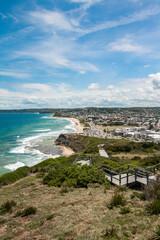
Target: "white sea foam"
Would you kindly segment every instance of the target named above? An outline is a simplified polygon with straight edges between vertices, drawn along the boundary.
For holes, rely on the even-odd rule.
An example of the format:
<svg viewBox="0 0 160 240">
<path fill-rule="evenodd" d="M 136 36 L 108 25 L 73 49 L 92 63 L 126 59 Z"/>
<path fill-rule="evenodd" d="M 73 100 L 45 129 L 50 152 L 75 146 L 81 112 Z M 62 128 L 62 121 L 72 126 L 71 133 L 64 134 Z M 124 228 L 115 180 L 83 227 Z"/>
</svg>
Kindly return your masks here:
<svg viewBox="0 0 160 240">
<path fill-rule="evenodd" d="M 21 139 L 17 139 L 18 146 L 10 150 L 10 153 L 19 154 L 23 154 L 40 155 L 45 155 L 38 150 L 35 150 L 34 147 L 35 147 L 37 142 L 40 142 L 49 137 L 58 137 L 59 135 L 59 134 L 67 132 L 64 130 L 60 130 L 62 131 L 53 131 L 41 133 L 37 135 L 36 135 Z"/>
<path fill-rule="evenodd" d="M 13 164 L 9 164 L 3 167 L 7 169 L 8 169 L 12 171 L 16 170 L 17 168 L 25 166 L 25 164 L 21 162 L 17 162 Z"/>
<path fill-rule="evenodd" d="M 38 163 L 47 158 L 55 158 L 60 156 L 61 155 L 48 154 L 41 152 L 35 148 L 37 145 L 37 143 L 41 142 L 45 139 L 51 138 L 55 139 L 57 137 L 62 133 L 66 133 L 71 131 L 69 130 L 75 130 L 74 125 L 75 127 L 75 123 L 71 121 L 70 120 L 68 125 L 67 125 L 62 129 L 58 131 L 51 131 L 51 129 L 37 129 L 33 131 L 36 133 L 33 133 L 34 135 L 24 138 L 17 138 L 17 144 L 18 146 L 10 150 L 10 153 L 15 154 L 28 154 L 32 156 L 33 156 L 33 161 L 22 163 L 23 162 L 18 162 L 14 164 L 10 164 L 4 167 L 12 171 L 19 167 L 23 166 L 26 164 L 27 166 L 31 166 Z"/>
<path fill-rule="evenodd" d="M 48 132 L 52 130 L 50 129 L 36 129 L 38 130 L 34 130 L 34 132 Z"/>
</svg>

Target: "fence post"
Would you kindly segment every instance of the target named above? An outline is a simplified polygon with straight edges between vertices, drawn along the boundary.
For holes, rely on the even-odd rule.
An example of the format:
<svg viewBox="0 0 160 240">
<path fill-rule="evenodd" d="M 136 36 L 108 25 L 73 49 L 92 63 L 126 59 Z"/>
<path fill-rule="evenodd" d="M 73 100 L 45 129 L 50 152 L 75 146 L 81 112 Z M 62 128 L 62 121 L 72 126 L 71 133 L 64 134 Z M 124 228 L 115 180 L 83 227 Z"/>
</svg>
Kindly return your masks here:
<svg viewBox="0 0 160 240">
<path fill-rule="evenodd" d="M 147 184 L 148 186 L 149 178 L 149 174 L 147 173 L 146 172 Z"/>
<path fill-rule="evenodd" d="M 119 174 L 119 182 L 121 186 L 121 174 Z"/>
<path fill-rule="evenodd" d="M 128 184 L 128 179 L 129 181 L 128 176 L 128 170 L 127 173 L 127 186 Z"/>
<path fill-rule="evenodd" d="M 135 183 L 137 180 L 137 168 L 135 168 Z"/>
</svg>

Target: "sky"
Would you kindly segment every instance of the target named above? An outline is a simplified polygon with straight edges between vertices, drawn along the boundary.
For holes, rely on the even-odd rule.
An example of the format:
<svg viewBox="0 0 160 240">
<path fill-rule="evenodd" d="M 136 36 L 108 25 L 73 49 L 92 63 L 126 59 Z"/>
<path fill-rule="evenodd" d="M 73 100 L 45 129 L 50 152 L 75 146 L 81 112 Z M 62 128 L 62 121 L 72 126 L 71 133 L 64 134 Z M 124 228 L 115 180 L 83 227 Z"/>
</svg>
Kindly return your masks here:
<svg viewBox="0 0 160 240">
<path fill-rule="evenodd" d="M 18 0 L 0 0 L 0 109 L 41 108 L 63 108 L 86 107 L 137 107 L 160 106 L 160 0 L 36 0 L 28 0 L 24 1 Z"/>
</svg>

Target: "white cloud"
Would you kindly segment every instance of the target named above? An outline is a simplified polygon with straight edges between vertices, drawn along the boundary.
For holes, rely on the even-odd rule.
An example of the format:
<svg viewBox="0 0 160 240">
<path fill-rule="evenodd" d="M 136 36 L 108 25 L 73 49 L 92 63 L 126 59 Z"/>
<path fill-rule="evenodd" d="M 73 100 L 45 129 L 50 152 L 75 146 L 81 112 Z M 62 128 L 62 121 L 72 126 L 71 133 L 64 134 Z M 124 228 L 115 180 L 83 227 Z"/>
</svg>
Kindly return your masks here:
<svg viewBox="0 0 160 240">
<path fill-rule="evenodd" d="M 24 73 L 9 71 L 4 71 L 0 70 L 0 76 L 5 76 L 17 78 L 26 78 L 30 76 L 28 73 Z"/>
<path fill-rule="evenodd" d="M 43 9 L 40 11 L 31 11 L 29 14 L 29 18 L 31 22 L 40 26 L 40 27 L 44 26 L 43 27 L 49 26 L 50 27 L 55 27 L 57 29 L 62 30 L 73 31 L 74 29 L 72 25 L 72 22 L 68 19 L 64 13 L 56 11 L 51 11 Z"/>
<path fill-rule="evenodd" d="M 23 83 L 22 88 L 30 89 L 34 89 L 39 90 L 43 92 L 48 92 L 52 90 L 53 89 L 49 88 L 51 87 L 46 84 L 28 83 L 30 84 L 24 84 Z"/>
<path fill-rule="evenodd" d="M 152 66 L 150 65 L 144 65 L 144 68 L 148 68 Z"/>
<path fill-rule="evenodd" d="M 134 42 L 131 38 L 127 36 L 127 37 L 120 39 L 116 40 L 116 41 L 109 44 L 108 47 L 110 51 L 114 51 L 127 52 L 139 53 L 143 53 L 146 52 L 146 51 L 143 46 L 141 46 L 135 43 Z"/>
<path fill-rule="evenodd" d="M 7 16 L 1 12 L 0 11 L 0 15 L 2 18 L 3 19 L 7 18 Z"/>
<path fill-rule="evenodd" d="M 97 83 L 93 83 L 89 85 L 88 88 L 90 90 L 95 90 L 99 89 L 99 84 Z"/>
<path fill-rule="evenodd" d="M 110 85 L 106 88 L 110 89 L 114 89 L 114 86 L 112 85 Z"/>
<path fill-rule="evenodd" d="M 0 89 L 0 106 L 4 108 L 11 106 L 14 108 L 19 107 L 17 108 L 32 107 L 74 107 L 97 106 L 142 106 L 147 105 L 154 106 L 158 106 L 160 102 L 159 98 L 160 94 L 160 73 L 155 74 L 151 74 L 148 78 L 144 79 L 138 79 L 137 81 L 140 82 L 141 80 L 141 84 L 130 85 L 130 81 L 128 79 L 128 86 L 124 86 L 122 85 L 118 87 L 111 85 L 107 86 L 102 89 L 99 89 L 99 83 L 92 83 L 87 89 L 81 90 L 76 90 L 70 86 L 65 83 L 51 85 L 45 84 L 29 83 L 16 86 L 15 90 L 10 91 L 6 89 Z M 134 81 L 136 84 L 136 78 Z"/>
<path fill-rule="evenodd" d="M 16 52 L 14 56 L 16 58 L 18 58 L 33 59 L 53 68 L 65 68 L 70 69 L 74 71 L 76 71 L 82 74 L 86 73 L 88 71 L 94 72 L 98 72 L 99 71 L 97 67 L 91 63 L 90 63 L 86 61 L 81 61 L 80 58 L 83 54 L 81 46 L 80 46 L 70 39 L 64 39 L 61 37 L 56 36 L 46 39 L 46 41 L 41 42 L 37 42 L 36 45 L 31 46 L 28 48 L 21 51 Z"/>
<path fill-rule="evenodd" d="M 155 16 L 160 14 L 160 8 L 158 7 L 154 7 L 149 9 L 144 9 L 138 12 L 136 12 L 132 14 L 125 17 L 121 17 L 120 19 L 116 20 L 105 21 L 101 23 L 83 31 L 84 34 L 88 34 L 90 33 L 99 31 L 107 29 L 115 28 L 119 26 L 127 25 L 133 23 L 146 20 L 147 19 L 152 16 Z"/>
<path fill-rule="evenodd" d="M 155 89 L 160 89 L 160 72 L 159 72 L 155 74 L 150 74 L 149 77 L 152 81 L 153 85 Z"/>
<path fill-rule="evenodd" d="M 97 4 L 103 1 L 104 0 L 70 0 L 70 2 L 77 3 L 82 3 L 83 4 L 83 8 L 86 9 L 87 9 L 93 5 Z"/>
</svg>

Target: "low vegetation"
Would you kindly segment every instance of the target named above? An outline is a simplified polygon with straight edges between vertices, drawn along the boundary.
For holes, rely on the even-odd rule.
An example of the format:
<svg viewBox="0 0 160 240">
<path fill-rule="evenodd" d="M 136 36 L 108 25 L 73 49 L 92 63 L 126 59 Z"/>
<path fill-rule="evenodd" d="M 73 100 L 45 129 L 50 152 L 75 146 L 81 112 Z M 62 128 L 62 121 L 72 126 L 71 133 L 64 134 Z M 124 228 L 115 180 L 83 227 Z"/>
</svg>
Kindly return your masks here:
<svg viewBox="0 0 160 240">
<path fill-rule="evenodd" d="M 85 188 L 89 185 L 87 184 L 95 184 L 93 183 L 103 184 L 107 183 L 107 181 L 105 177 L 105 173 L 101 170 L 99 170 L 96 168 L 92 166 L 83 165 L 81 168 L 75 165 L 75 166 L 63 168 L 58 168 L 60 169 L 50 171 L 44 178 L 43 181 L 44 184 L 48 184 L 50 186 L 61 187 L 64 183 L 69 187 L 83 188 L 84 186 Z"/>
<path fill-rule="evenodd" d="M 16 170 L 12 172 L 4 174 L 5 175 L 0 176 L 0 186 L 1 186 L 13 183 L 22 178 L 26 177 L 30 171 L 30 168 L 28 167 L 22 167 L 20 168 L 19 168 Z"/>
<path fill-rule="evenodd" d="M 6 214 L 6 213 L 10 212 L 11 213 L 12 212 L 12 208 L 16 206 L 16 202 L 13 200 L 9 201 L 7 201 L 0 206 L 0 215 Z"/>
<path fill-rule="evenodd" d="M 25 217 L 33 214 L 36 214 L 37 210 L 35 207 L 30 206 L 30 207 L 25 208 L 21 213 L 21 217 Z"/>
<path fill-rule="evenodd" d="M 28 240 L 33 239 L 71 239 L 75 240 L 82 239 L 91 239 L 96 240 L 111 239 L 125 239 L 130 240 L 134 239 L 143 240 L 145 235 L 145 240 L 158 239 L 159 234 L 158 229 L 160 219 L 160 215 L 149 214 L 145 209 L 146 206 L 149 200 L 144 201 L 137 197 L 131 198 L 132 194 L 139 196 L 142 192 L 140 191 L 129 189 L 125 190 L 118 187 L 111 186 L 108 188 L 102 184 L 89 184 L 87 188 L 72 188 L 72 190 L 62 192 L 64 185 L 57 187 L 45 185 L 41 182 L 42 179 L 29 176 L 14 184 L 0 189 L 0 202 L 3 204 L 8 201 L 10 202 L 16 199 L 16 205 L 12 207 L 12 211 L 8 211 L 4 214 L 0 215 L 0 239 L 24 239 Z M 108 209 L 108 205 L 114 202 L 112 209 Z M 115 199 L 115 193 L 117 193 L 116 202 Z M 124 198 L 125 200 L 125 207 L 124 204 Z"/>
<path fill-rule="evenodd" d="M 115 168 L 117 168 L 125 164 L 132 164 L 138 166 L 148 166 L 156 164 L 160 162 L 160 158 L 158 153 L 160 145 L 156 144 L 131 142 L 127 140 L 99 139 L 73 135 L 68 135 L 68 138 L 62 137 L 64 145 L 73 148 L 77 153 L 69 157 L 62 157 L 54 159 L 48 159 L 32 167 L 23 167 L 0 177 L 0 239 L 28 239 L 71 239 L 75 240 L 82 239 L 91 239 L 96 240 L 111 239 L 134 239 L 143 240 L 160 239 L 159 223 L 160 219 L 160 182 L 150 185 L 144 189 L 136 190 L 123 187 L 116 187 L 109 184 L 105 177 L 105 173 L 101 170 L 101 166 L 105 164 Z M 81 166 L 73 164 L 74 160 L 81 157 L 84 158 L 91 156 L 93 166 Z M 99 156 L 98 151 L 101 144 L 111 156 L 107 159 Z M 131 153 L 138 154 L 132 158 L 112 156 L 116 152 Z M 145 155 L 146 157 L 141 158 L 141 154 Z"/>
<path fill-rule="evenodd" d="M 115 192 L 108 206 L 109 209 L 113 209 L 115 207 L 125 206 L 126 204 L 126 199 L 123 193 L 121 193 Z"/>
</svg>

